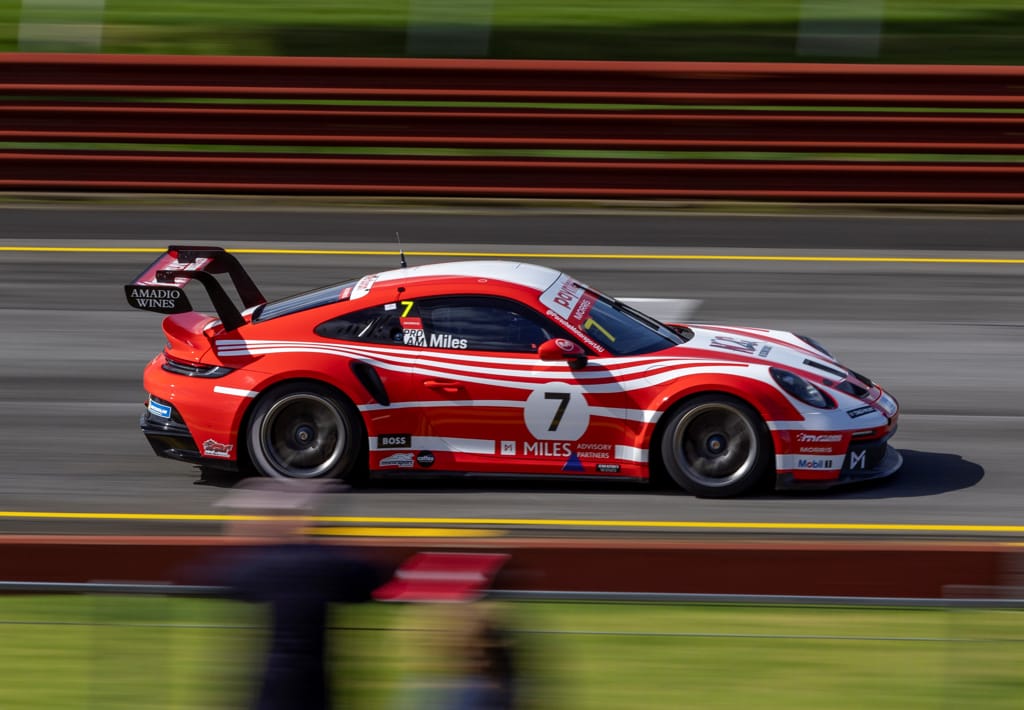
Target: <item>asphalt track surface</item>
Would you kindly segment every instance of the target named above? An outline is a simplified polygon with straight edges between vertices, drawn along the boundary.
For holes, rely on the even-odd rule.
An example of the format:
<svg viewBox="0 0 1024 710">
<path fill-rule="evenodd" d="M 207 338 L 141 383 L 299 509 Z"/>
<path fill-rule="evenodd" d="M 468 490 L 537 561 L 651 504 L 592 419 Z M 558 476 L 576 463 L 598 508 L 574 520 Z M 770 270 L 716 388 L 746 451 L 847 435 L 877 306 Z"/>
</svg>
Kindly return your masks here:
<svg viewBox="0 0 1024 710">
<path fill-rule="evenodd" d="M 398 264 L 392 233 L 400 231 L 410 264 L 497 253 L 552 265 L 615 295 L 699 300 L 693 321 L 783 328 L 817 337 L 847 364 L 885 385 L 903 404 L 901 427 L 893 442 L 906 457 L 903 470 L 887 481 L 817 494 L 779 494 L 733 500 L 701 500 L 676 491 L 589 481 L 447 479 L 378 481 L 360 490 L 326 496 L 320 504 L 321 523 L 343 534 L 598 535 L 883 536 L 1024 539 L 1024 373 L 1024 217 L 879 215 L 722 215 L 676 212 L 503 208 L 399 209 L 287 207 L 250 201 L 220 205 L 96 205 L 41 201 L 0 207 L 0 532 L 199 533 L 217 530 L 225 486 L 199 486 L 190 466 L 154 457 L 136 426 L 142 407 L 141 368 L 162 346 L 160 316 L 129 309 L 120 288 L 156 256 L 123 249 L 161 249 L 173 241 L 256 249 L 341 252 L 243 254 L 240 258 L 270 298 Z"/>
</svg>

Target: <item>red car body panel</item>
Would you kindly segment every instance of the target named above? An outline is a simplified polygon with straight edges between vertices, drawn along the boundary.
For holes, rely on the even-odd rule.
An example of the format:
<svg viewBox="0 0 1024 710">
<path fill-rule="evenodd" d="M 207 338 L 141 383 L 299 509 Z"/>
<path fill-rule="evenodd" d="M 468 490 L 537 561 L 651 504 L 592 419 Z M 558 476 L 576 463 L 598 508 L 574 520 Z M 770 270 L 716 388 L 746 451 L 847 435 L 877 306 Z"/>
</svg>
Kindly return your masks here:
<svg viewBox="0 0 1024 710">
<path fill-rule="evenodd" d="M 678 404 L 703 393 L 732 396 L 750 405 L 770 429 L 779 486 L 819 485 L 890 474 L 900 463 L 885 443 L 896 429 L 896 401 L 799 336 L 772 330 L 715 326 L 673 326 L 689 339 L 637 354 L 615 354 L 619 343 L 595 319 L 597 294 L 560 273 L 541 267 L 501 262 L 459 262 L 377 274 L 308 295 L 312 306 L 302 308 L 300 296 L 282 305 L 254 305 L 242 313 L 223 311 L 220 318 L 184 311 L 178 302 L 163 304 L 168 347 L 145 368 L 144 385 L 151 398 L 149 419 L 169 420 L 157 452 L 201 464 L 246 464 L 246 421 L 257 399 L 281 383 L 307 381 L 325 384 L 350 401 L 361 417 L 369 469 L 378 472 L 460 472 L 558 474 L 648 478 L 658 457 L 659 425 Z M 576 367 L 571 359 L 542 360 L 538 354 L 541 337 L 525 352 L 472 349 L 455 322 L 446 332 L 437 325 L 447 299 L 479 297 L 514 302 L 544 322 L 543 333 L 586 353 L 586 366 Z M 394 314 L 393 340 L 368 340 L 359 335 L 325 336 L 323 329 L 343 316 L 376 310 Z M 133 306 L 158 310 L 142 301 L 170 279 L 181 289 L 185 266 L 164 256 L 125 289 Z M 782 389 L 769 370 L 782 367 L 825 393 L 835 407 L 816 411 Z M 435 304 L 429 333 L 419 312 L 423 304 Z M 871 462 L 854 447 L 860 442 L 873 446 Z M 194 442 L 195 454 L 175 455 L 189 438 Z M 386 397 L 365 379 L 370 369 Z M 224 328 L 226 318 L 239 327 Z"/>
</svg>

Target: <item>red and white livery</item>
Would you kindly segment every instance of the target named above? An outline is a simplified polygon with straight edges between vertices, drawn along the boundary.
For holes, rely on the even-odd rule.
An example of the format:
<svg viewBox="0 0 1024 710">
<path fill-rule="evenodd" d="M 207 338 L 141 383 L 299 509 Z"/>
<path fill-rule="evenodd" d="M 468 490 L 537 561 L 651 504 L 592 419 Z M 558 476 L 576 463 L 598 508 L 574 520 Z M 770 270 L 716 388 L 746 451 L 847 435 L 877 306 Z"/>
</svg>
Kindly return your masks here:
<svg viewBox="0 0 1024 710">
<path fill-rule="evenodd" d="M 164 313 L 167 346 L 146 368 L 144 380 L 149 397 L 141 426 L 157 454 L 213 468 L 233 468 L 281 478 L 361 478 L 367 474 L 456 472 L 649 478 L 663 473 L 694 495 L 713 497 L 740 495 L 766 483 L 777 488 L 821 487 L 890 475 L 901 466 L 901 456 L 888 443 L 897 425 L 898 403 L 875 383 L 845 367 L 812 339 L 781 331 L 706 325 L 663 324 L 553 268 L 505 261 L 468 261 L 399 268 L 267 303 L 235 258 L 217 247 L 171 247 L 124 290 L 131 306 Z M 192 278 L 204 284 L 217 316 L 194 313 L 183 288 Z M 228 274 L 243 305 L 237 307 L 214 274 Z"/>
</svg>

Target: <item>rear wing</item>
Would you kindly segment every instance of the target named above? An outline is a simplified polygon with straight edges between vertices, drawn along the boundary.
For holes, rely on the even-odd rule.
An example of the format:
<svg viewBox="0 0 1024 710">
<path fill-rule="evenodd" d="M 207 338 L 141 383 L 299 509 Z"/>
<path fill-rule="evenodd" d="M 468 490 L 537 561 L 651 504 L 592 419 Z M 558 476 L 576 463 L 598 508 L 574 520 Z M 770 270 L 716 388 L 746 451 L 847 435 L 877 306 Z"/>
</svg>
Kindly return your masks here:
<svg viewBox="0 0 1024 710">
<path fill-rule="evenodd" d="M 167 314 L 181 313 L 194 310 L 183 288 L 190 280 L 197 280 L 203 284 L 220 320 L 227 330 L 234 330 L 245 323 L 240 311 L 214 275 L 228 273 L 245 310 L 263 304 L 267 301 L 237 259 L 222 248 L 199 246 L 171 246 L 129 284 L 125 285 L 125 294 L 129 305 L 144 310 Z"/>
</svg>

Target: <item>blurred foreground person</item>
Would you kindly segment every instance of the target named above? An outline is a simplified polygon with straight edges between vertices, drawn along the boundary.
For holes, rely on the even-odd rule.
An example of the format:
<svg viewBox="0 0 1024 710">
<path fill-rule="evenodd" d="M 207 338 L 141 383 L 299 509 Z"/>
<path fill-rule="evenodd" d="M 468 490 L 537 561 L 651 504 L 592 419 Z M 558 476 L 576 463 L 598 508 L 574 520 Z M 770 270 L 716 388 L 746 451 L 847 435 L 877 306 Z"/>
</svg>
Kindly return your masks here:
<svg viewBox="0 0 1024 710">
<path fill-rule="evenodd" d="M 398 710 L 512 710 L 518 707 L 519 671 L 511 634 L 497 606 L 480 600 L 508 556 L 501 554 L 423 552 L 415 555 L 398 569 L 390 582 L 376 591 L 374 597 L 380 601 L 411 602 L 405 625 L 411 632 L 404 649 L 408 657 L 405 665 L 412 671 L 399 698 Z"/>
<path fill-rule="evenodd" d="M 305 537 L 304 527 L 312 510 L 315 488 L 299 489 L 293 484 L 283 486 L 272 481 L 252 481 L 230 494 L 221 504 L 228 512 L 253 518 L 233 523 L 228 534 L 256 538 L 252 546 L 229 561 L 219 575 L 232 598 L 269 605 L 270 621 L 269 647 L 259 692 L 253 704 L 257 710 L 327 710 L 330 706 L 330 690 L 325 666 L 329 605 L 333 602 L 361 602 L 369 600 L 372 592 L 383 580 L 379 569 L 333 545 L 323 544 Z"/>
<path fill-rule="evenodd" d="M 452 710 L 513 710 L 516 706 L 516 670 L 514 649 L 510 633 L 500 619 L 495 609 L 480 602 L 465 605 L 463 627 L 453 634 L 451 651 L 456 661 L 456 678 L 451 706 Z"/>
<path fill-rule="evenodd" d="M 501 619 L 499 610 L 488 603 L 475 601 L 455 604 L 413 604 L 407 610 L 402 625 L 405 630 L 400 634 L 403 663 L 407 673 L 394 705 L 394 710 L 512 710 L 520 707 L 518 656 L 512 641 L 512 635 Z"/>
</svg>

